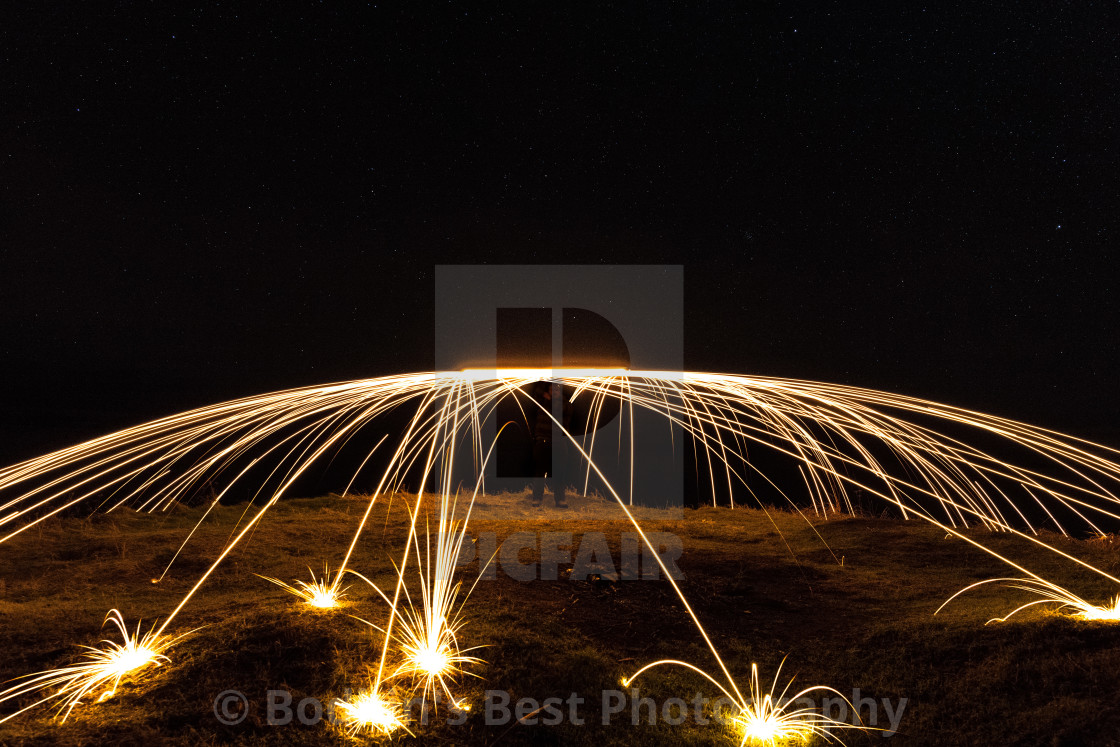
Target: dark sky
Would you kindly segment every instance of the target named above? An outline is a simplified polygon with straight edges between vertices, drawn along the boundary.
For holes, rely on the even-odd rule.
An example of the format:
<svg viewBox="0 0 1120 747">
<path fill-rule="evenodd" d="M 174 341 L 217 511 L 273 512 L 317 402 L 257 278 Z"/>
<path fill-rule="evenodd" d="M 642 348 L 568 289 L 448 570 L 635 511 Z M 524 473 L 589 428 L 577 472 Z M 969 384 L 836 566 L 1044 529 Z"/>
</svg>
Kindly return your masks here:
<svg viewBox="0 0 1120 747">
<path fill-rule="evenodd" d="M 212 2 L 173 10 L 147 3 L 117 3 L 100 14 L 63 4 L 42 6 L 0 26 L 0 378 L 0 462 L 191 406 L 283 387 L 430 368 L 433 358 L 433 267 L 445 263 L 682 263 L 686 279 L 686 364 L 693 369 L 782 375 L 863 385 L 935 398 L 1119 442 L 1117 247 L 1120 240 L 1120 23 L 1115 2 L 914 4 L 713 2 L 685 8 L 659 3 L 483 10 L 475 4 L 381 3 L 342 11 L 328 3 L 270 3 L 262 10 Z"/>
</svg>

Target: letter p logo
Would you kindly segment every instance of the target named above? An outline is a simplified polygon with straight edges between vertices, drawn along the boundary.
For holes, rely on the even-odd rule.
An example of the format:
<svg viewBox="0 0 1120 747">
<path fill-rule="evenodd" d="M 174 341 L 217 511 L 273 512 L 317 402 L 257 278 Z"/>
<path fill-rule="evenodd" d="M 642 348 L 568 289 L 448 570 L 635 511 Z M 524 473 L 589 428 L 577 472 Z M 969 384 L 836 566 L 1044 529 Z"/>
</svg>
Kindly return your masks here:
<svg viewBox="0 0 1120 747">
<path fill-rule="evenodd" d="M 594 375 L 596 369 L 658 370 L 680 373 L 683 366 L 683 270 L 682 266 L 445 265 L 435 268 L 435 362 L 437 370 L 522 368 L 543 369 L 541 380 L 551 379 L 550 369 L 564 368 L 556 376 Z M 493 436 L 508 422 L 485 474 L 486 491 L 523 490 L 528 479 L 540 476 L 540 445 L 550 434 L 547 419 L 526 417 L 530 411 L 541 412 L 541 405 L 528 401 L 536 396 L 583 446 L 620 496 L 635 503 L 679 507 L 683 505 L 683 443 L 679 430 L 662 414 L 647 409 L 639 402 L 622 404 L 616 396 L 597 409 L 587 391 L 572 399 L 571 387 L 553 387 L 546 396 L 547 383 L 508 398 L 491 416 L 484 433 Z M 609 496 L 603 484 L 569 440 L 558 437 L 551 442 L 553 491 L 560 485 L 582 493 L 584 486 Z M 536 467 L 531 464 L 534 440 L 537 446 Z"/>
</svg>

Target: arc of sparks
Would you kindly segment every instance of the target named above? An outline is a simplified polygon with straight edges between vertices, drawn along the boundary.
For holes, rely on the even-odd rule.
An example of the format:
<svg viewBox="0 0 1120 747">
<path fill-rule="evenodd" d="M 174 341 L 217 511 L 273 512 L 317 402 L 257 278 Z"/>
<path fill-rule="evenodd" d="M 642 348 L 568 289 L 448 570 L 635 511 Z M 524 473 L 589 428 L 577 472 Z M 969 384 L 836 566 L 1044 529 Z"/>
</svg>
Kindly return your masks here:
<svg viewBox="0 0 1120 747">
<path fill-rule="evenodd" d="M 236 472 L 220 496 L 250 473 L 243 460 L 274 460 L 269 476 L 279 485 L 230 540 L 153 634 L 159 638 L 226 557 L 248 537 L 309 466 L 391 411 L 413 403 L 417 409 L 380 477 L 333 579 L 312 580 L 316 591 L 335 599 L 378 496 L 397 491 L 411 468 L 421 467 L 423 485 L 434 479 L 442 510 L 452 500 L 450 483 L 460 438 L 469 438 L 477 464 L 483 464 L 483 425 L 503 399 L 536 380 L 556 381 L 598 404 L 615 398 L 629 410 L 653 411 L 692 438 L 715 492 L 717 483 L 748 491 L 757 469 L 746 456 L 746 446 L 769 448 L 798 462 L 814 510 L 852 509 L 850 490 L 859 490 L 897 508 L 903 517 L 925 520 L 1027 575 L 1022 582 L 1053 601 L 1079 600 L 1071 596 L 1056 598 L 1060 588 L 965 533 L 971 525 L 1012 534 L 1115 583 L 1120 579 L 1042 540 L 1023 507 L 1039 508 L 1064 534 L 1071 525 L 1102 534 L 1101 524 L 1120 521 L 1119 479 L 1118 450 L 1027 424 L 916 398 L 855 387 L 789 379 L 694 372 L 538 369 L 500 369 L 408 374 L 290 390 L 240 399 L 164 418 L 0 469 L 0 534 L 0 544 L 80 503 L 97 500 L 110 511 L 129 506 L 146 511 L 168 510 L 197 484 Z M 1050 469 L 1011 463 L 918 421 L 932 420 L 995 436 L 1048 464 Z M 379 694 L 395 622 L 408 626 L 399 609 L 408 595 L 404 580 L 411 547 L 421 568 L 416 524 L 423 487 L 418 495 L 391 608 L 373 692 Z M 545 411 L 586 462 L 587 474 L 599 477 L 648 547 L 653 548 L 628 505 L 594 462 L 594 439 L 580 441 Z M 422 604 L 446 621 L 449 585 L 433 586 L 446 547 L 441 548 L 422 585 Z M 684 593 L 661 566 L 719 666 L 729 692 L 744 699 Z M 383 437 L 362 462 L 361 471 L 384 441 Z M 473 497 L 484 489 L 481 468 Z M 425 636 L 440 626 L 426 621 Z"/>
<path fill-rule="evenodd" d="M 940 606 L 934 614 L 937 614 L 956 598 L 977 587 L 991 583 L 1002 583 L 1009 588 L 1026 591 L 1040 597 L 1016 608 L 1006 615 L 988 620 L 986 624 L 997 622 L 1005 622 L 1021 611 L 1039 605 L 1057 605 L 1054 609 L 1059 612 L 1069 609 L 1071 617 L 1087 621 L 1120 621 L 1120 593 L 1104 605 L 1097 605 L 1087 601 L 1057 584 L 1038 578 L 996 578 L 976 582 L 957 592 Z"/>
<path fill-rule="evenodd" d="M 685 661 L 667 659 L 648 663 L 621 682 L 626 688 L 649 669 L 666 665 L 683 667 L 699 674 L 713 684 L 733 705 L 736 710 L 730 717 L 734 730 L 741 739 L 740 747 L 775 747 L 780 743 L 793 741 L 805 742 L 817 736 L 830 742 L 836 730 L 848 729 L 869 730 L 866 726 L 848 723 L 834 719 L 815 709 L 807 707 L 794 707 L 799 699 L 817 691 L 834 693 L 850 706 L 858 719 L 858 711 L 844 695 L 829 686 L 813 686 L 805 688 L 789 696 L 793 678 L 789 680 L 779 694 L 775 696 L 782 667 L 786 660 L 782 659 L 768 693 L 761 688 L 758 664 L 752 663 L 748 698 L 744 698 L 737 689 L 733 694 L 705 671 Z"/>
</svg>

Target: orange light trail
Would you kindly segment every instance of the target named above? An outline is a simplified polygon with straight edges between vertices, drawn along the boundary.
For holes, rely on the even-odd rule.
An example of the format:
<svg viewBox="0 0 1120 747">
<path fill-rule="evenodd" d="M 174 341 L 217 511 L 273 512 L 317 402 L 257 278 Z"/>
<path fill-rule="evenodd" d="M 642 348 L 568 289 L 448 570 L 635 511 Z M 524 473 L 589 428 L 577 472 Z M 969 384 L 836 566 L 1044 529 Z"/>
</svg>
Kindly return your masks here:
<svg viewBox="0 0 1120 747">
<path fill-rule="evenodd" d="M 453 564 L 476 496 L 485 493 L 484 468 L 496 444 L 482 431 L 500 402 L 539 380 L 559 383 L 590 403 L 589 411 L 598 417 L 606 402 L 616 402 L 629 413 L 651 411 L 692 439 L 716 500 L 716 485 L 754 495 L 751 482 L 766 481 L 800 512 L 799 502 L 768 479 L 746 456 L 747 447 L 769 449 L 797 462 L 808 502 L 814 512 L 853 511 L 853 489 L 896 508 L 903 518 L 923 520 L 985 552 L 1027 577 L 1019 582 L 1051 602 L 1079 609 L 1109 609 L 1086 602 L 990 547 L 966 530 L 975 527 L 1009 534 L 1120 586 L 1119 578 L 1043 540 L 1038 531 L 1047 520 L 1061 531 L 1102 531 L 1120 521 L 1120 451 L 1040 427 L 922 399 L 855 387 L 792 379 L 693 372 L 558 368 L 554 369 L 476 369 L 408 374 L 286 390 L 204 407 L 146 423 L 0 469 L 0 544 L 78 504 L 96 504 L 106 510 L 166 511 L 207 481 L 225 482 L 218 501 L 247 480 L 253 469 L 269 472 L 250 505 L 260 502 L 153 634 L 160 638 L 228 555 L 243 544 L 306 470 L 353 440 L 389 412 L 409 408 L 414 414 L 396 445 L 383 437 L 367 452 L 358 473 L 378 454 L 385 464 L 335 573 L 292 585 L 270 578 L 306 600 L 335 605 L 378 496 L 400 491 L 406 474 L 416 470 L 424 476 L 416 500 L 393 594 L 382 596 L 391 608 L 371 693 L 381 697 L 387 678 L 411 679 L 427 696 L 450 691 L 450 677 L 477 660 L 457 649 L 463 597 Z M 575 448 L 586 466 L 585 491 L 592 474 L 600 479 L 659 563 L 660 557 L 632 513 L 633 473 L 628 491 L 615 489 L 595 461 L 595 435 L 576 438 L 532 399 Z M 718 666 L 724 687 L 738 702 L 747 703 L 684 593 L 662 564 L 662 570 Z M 452 486 L 453 466 L 468 457 L 478 479 L 460 514 Z M 1005 443 L 1028 459 L 1011 461 L 973 446 L 961 433 L 967 431 Z M 435 551 L 416 525 L 424 501 L 438 505 L 439 525 Z M 41 673 L 40 686 L 66 685 Z M 0 701 L 27 692 L 7 690 Z M 458 454 L 469 443 L 469 457 Z"/>
</svg>

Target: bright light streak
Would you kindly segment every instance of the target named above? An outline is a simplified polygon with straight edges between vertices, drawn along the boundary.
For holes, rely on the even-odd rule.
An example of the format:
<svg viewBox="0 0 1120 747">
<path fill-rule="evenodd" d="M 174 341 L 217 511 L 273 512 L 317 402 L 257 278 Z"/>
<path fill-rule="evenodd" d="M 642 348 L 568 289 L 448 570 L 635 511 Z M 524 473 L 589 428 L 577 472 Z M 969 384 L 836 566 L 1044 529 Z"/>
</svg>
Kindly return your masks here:
<svg viewBox="0 0 1120 747">
<path fill-rule="evenodd" d="M 1115 596 L 1107 605 L 1096 605 L 1051 582 L 1034 578 L 1017 579 L 1011 578 L 998 578 L 977 582 L 957 592 L 938 608 L 937 613 L 954 599 L 968 591 L 982 585 L 990 583 L 1003 583 L 1009 588 L 1030 592 L 1041 597 L 1020 606 L 1004 616 L 991 619 L 987 624 L 995 622 L 1005 622 L 1020 611 L 1039 605 L 1050 604 L 1058 605 L 1053 611 L 1063 612 L 1076 619 L 1087 621 L 1120 621 L 1120 595 Z"/>
<path fill-rule="evenodd" d="M 425 676 L 437 676 L 448 671 L 451 657 L 444 648 L 430 648 L 418 649 L 410 659 L 415 665 L 418 672 Z"/>
<path fill-rule="evenodd" d="M 415 680 L 427 696 L 449 691 L 449 681 L 475 660 L 457 647 L 464 596 L 455 577 L 453 537 L 461 542 L 474 497 L 482 491 L 484 425 L 501 401 L 537 379 L 566 385 L 576 398 L 590 398 L 596 413 L 605 401 L 616 401 L 623 412 L 648 411 L 681 429 L 694 443 L 698 462 L 713 486 L 750 493 L 754 480 L 770 481 L 747 456 L 747 447 L 769 449 L 798 463 L 807 501 L 816 512 L 853 511 L 852 491 L 895 507 L 905 518 L 921 519 L 987 553 L 1025 576 L 1016 580 L 1049 601 L 1094 619 L 1107 619 L 1120 605 L 1101 607 L 1084 602 L 966 532 L 971 526 L 1008 534 L 1120 585 L 1119 578 L 1042 539 L 1028 514 L 1044 517 L 1063 533 L 1072 525 L 1102 534 L 1101 525 L 1120 523 L 1120 467 L 1117 450 L 1031 425 L 925 400 L 855 387 L 789 379 L 695 372 L 513 368 L 408 374 L 294 389 L 240 399 L 160 419 L 0 469 L 0 543 L 98 495 L 110 495 L 102 507 L 167 510 L 208 480 L 229 480 L 218 497 L 225 496 L 259 464 L 276 488 L 253 513 L 153 634 L 156 641 L 230 553 L 247 539 L 303 473 L 388 412 L 411 406 L 415 413 L 398 443 L 385 457 L 383 470 L 336 573 L 291 585 L 271 579 L 314 606 L 337 606 L 344 590 L 339 586 L 379 496 L 401 490 L 406 473 L 422 472 L 422 485 L 434 484 L 440 514 L 437 545 L 422 545 L 416 523 L 425 492 L 418 496 L 390 607 L 373 693 L 387 677 Z M 460 444 L 467 444 L 480 479 L 460 525 L 455 523 L 452 481 Z M 598 475 L 656 559 L 661 560 L 628 507 L 630 503 L 609 482 L 595 462 L 593 435 L 582 441 L 553 422 L 585 461 L 588 476 Z M 718 666 L 727 689 L 748 714 L 746 701 L 679 585 L 668 579 Z M 943 428 L 1000 438 L 1030 460 L 1018 464 L 978 448 Z M 122 653 L 114 666 L 134 673 L 161 656 L 158 644 L 151 659 Z M 19 686 L 0 693 L 0 702 L 26 692 Z M 384 437 L 367 454 L 363 467 L 384 443 Z M 795 508 L 800 503 L 771 481 Z M 97 664 L 112 680 L 114 669 Z"/>
<path fill-rule="evenodd" d="M 522 381 L 531 382 L 547 380 L 625 377 L 631 372 L 625 368 L 558 368 L 470 368 L 461 370 L 461 375 L 465 380 L 473 382 L 498 381 Z"/>
<path fill-rule="evenodd" d="M 805 688 L 792 695 L 788 695 L 793 679 L 776 695 L 781 669 L 780 664 L 768 693 L 762 689 L 757 664 L 753 664 L 748 699 L 741 696 L 736 688 L 734 695 L 707 673 L 692 664 L 677 660 L 661 660 L 645 665 L 631 676 L 622 680 L 623 687 L 628 687 L 644 672 L 654 667 L 665 665 L 681 666 L 700 674 L 719 689 L 733 704 L 735 710 L 730 716 L 734 729 L 741 740 L 740 747 L 775 747 L 780 744 L 807 742 L 816 736 L 830 741 L 837 729 L 866 729 L 866 728 L 833 719 L 815 709 L 807 707 L 794 707 L 800 698 L 816 691 L 834 693 L 851 706 L 851 702 L 836 690 L 826 686 L 816 686 Z M 853 705 L 853 712 L 858 713 Z"/>
<path fill-rule="evenodd" d="M 174 643 L 190 633 L 175 637 L 160 635 L 153 630 L 141 635 L 139 622 L 134 634 L 129 632 L 119 611 L 115 609 L 106 614 L 105 624 L 112 623 L 121 633 L 123 643 L 107 640 L 102 641 L 103 647 L 85 646 L 84 660 L 72 665 L 20 677 L 20 683 L 0 693 L 0 702 L 33 693 L 58 688 L 55 692 L 0 720 L 0 724 L 37 705 L 60 699 L 58 715 L 63 723 L 87 695 L 98 694 L 96 701 L 101 702 L 113 697 L 124 677 L 137 675 L 150 666 L 157 667 L 170 660 L 164 653 Z"/>
<path fill-rule="evenodd" d="M 309 606 L 321 609 L 331 609 L 339 606 L 347 588 L 338 588 L 337 584 L 332 580 L 328 564 L 324 569 L 323 578 L 316 578 L 314 572 L 309 568 L 312 580 L 308 582 L 298 580 L 292 585 L 273 577 L 256 574 L 261 578 L 276 584 L 299 598 Z"/>
<path fill-rule="evenodd" d="M 412 734 L 406 724 L 406 716 L 399 701 L 391 697 L 387 697 L 377 689 L 368 689 L 347 700 L 338 699 L 334 701 L 334 712 L 340 724 L 351 737 L 356 737 L 366 734 L 376 736 L 389 736 L 400 729 Z"/>
<path fill-rule="evenodd" d="M 401 660 L 389 678 L 413 682 L 412 690 L 422 693 L 422 707 L 430 700 L 438 706 L 440 693 L 446 695 L 452 708 L 469 711 L 469 704 L 455 697 L 450 685 L 463 674 L 472 674 L 465 667 L 481 663 L 481 659 L 468 655 L 470 649 L 460 650 L 459 636 L 464 626 L 463 607 L 473 588 L 462 594 L 462 581 L 455 581 L 457 560 L 466 534 L 463 524 L 454 520 L 456 502 L 450 493 L 439 494 L 439 522 L 434 551 L 429 528 L 423 553 L 416 528 L 423 495 L 418 496 L 416 505 L 411 510 L 410 535 L 398 573 L 397 592 L 392 600 L 366 577 L 351 571 L 368 584 L 388 603 L 393 611 L 386 634 L 376 683 L 380 683 L 392 644 Z M 415 556 L 416 567 L 412 589 L 407 581 L 407 561 L 410 554 Z M 462 522 L 469 519 L 469 508 Z M 394 619 L 398 622 L 395 631 L 392 626 Z M 373 627 L 367 620 L 355 618 Z"/>
</svg>

